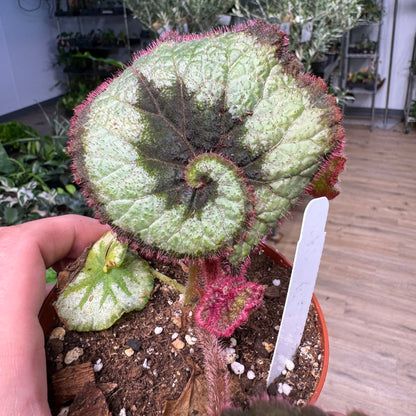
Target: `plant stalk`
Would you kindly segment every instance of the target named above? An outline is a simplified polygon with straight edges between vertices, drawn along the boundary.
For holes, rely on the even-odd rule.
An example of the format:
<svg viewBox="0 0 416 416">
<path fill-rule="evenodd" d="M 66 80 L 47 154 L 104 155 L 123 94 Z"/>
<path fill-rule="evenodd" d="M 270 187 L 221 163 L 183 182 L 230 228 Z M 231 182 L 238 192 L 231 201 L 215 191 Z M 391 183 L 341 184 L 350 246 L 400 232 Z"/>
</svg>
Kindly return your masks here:
<svg viewBox="0 0 416 416">
<path fill-rule="evenodd" d="M 151 272 L 153 276 L 163 282 L 177 290 L 177 291 L 181 293 L 185 293 L 185 286 L 179 283 L 175 280 L 163 274 L 152 268 L 151 267 Z"/>
<path fill-rule="evenodd" d="M 195 262 L 192 262 L 189 267 L 189 273 L 187 283 L 185 289 L 185 293 L 184 306 L 191 306 L 195 301 L 197 294 L 197 286 L 201 270 L 199 263 Z"/>
</svg>

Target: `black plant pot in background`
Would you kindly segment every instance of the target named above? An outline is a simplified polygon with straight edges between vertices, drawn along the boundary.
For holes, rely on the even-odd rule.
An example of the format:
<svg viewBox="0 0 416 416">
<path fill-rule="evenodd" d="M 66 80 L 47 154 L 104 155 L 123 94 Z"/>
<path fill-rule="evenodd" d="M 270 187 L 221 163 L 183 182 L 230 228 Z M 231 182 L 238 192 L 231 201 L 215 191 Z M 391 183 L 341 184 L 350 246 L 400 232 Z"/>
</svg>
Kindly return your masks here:
<svg viewBox="0 0 416 416">
<path fill-rule="evenodd" d="M 315 61 L 311 63 L 311 67 L 312 71 L 313 74 L 319 77 L 324 77 L 324 71 L 328 64 L 328 56 L 325 55 L 320 57 Z"/>
</svg>

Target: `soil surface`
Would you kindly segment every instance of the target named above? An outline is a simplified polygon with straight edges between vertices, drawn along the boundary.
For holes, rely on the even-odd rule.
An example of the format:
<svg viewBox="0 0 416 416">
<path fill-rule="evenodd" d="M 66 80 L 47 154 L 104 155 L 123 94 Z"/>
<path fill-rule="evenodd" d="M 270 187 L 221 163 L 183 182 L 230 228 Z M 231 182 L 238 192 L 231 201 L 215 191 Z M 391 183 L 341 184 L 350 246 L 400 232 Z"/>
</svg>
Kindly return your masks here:
<svg viewBox="0 0 416 416">
<path fill-rule="evenodd" d="M 114 326 L 105 331 L 79 333 L 59 330 L 47 342 L 48 375 L 51 407 L 53 415 L 57 415 L 65 406 L 69 406 L 69 415 L 107 414 L 117 416 L 148 416 L 181 414 L 165 411 L 165 402 L 178 398 L 185 389 L 190 378 L 202 372 L 204 361 L 202 351 L 198 344 L 198 332 L 193 321 L 191 312 L 184 309 L 177 292 L 155 280 L 155 289 L 150 301 L 143 311 L 125 314 Z M 241 375 L 234 374 L 231 365 L 227 365 L 230 372 L 232 399 L 235 404 L 244 407 L 248 405 L 248 398 L 265 394 L 267 376 L 279 328 L 290 276 L 290 270 L 278 266 L 261 252 L 253 255 L 246 278 L 266 286 L 264 302 L 250 317 L 248 321 L 229 338 L 220 339 L 220 344 L 225 350 L 230 361 L 234 360 L 245 366 Z M 294 368 L 286 371 L 269 387 L 268 395 L 281 395 L 299 406 L 305 405 L 313 393 L 322 371 L 321 344 L 315 308 L 311 305 L 307 324 L 301 344 L 293 361 Z M 184 281 L 184 273 L 180 265 L 153 264 L 158 270 L 180 281 Z M 92 405 L 108 406 L 109 412 L 93 410 L 88 414 L 83 394 L 89 396 Z M 69 365 L 67 353 L 74 349 L 79 357 Z M 67 382 L 74 384 L 74 393 L 68 393 Z M 188 414 L 202 415 L 203 411 L 196 411 Z M 73 401 L 75 395 L 79 396 Z"/>
</svg>

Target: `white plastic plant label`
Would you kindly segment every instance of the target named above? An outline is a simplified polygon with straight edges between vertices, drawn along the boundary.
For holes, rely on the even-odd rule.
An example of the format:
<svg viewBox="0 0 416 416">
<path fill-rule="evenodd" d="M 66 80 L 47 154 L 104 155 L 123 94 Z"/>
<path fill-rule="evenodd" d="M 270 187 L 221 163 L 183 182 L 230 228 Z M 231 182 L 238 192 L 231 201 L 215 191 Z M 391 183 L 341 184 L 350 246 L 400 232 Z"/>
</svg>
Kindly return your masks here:
<svg viewBox="0 0 416 416">
<path fill-rule="evenodd" d="M 280 375 L 287 362 L 292 360 L 300 343 L 304 330 L 318 272 L 325 239 L 325 227 L 327 218 L 329 203 L 327 198 L 323 197 L 311 200 L 305 210 L 300 236 L 297 246 L 289 287 L 277 340 L 267 382 L 267 387 Z"/>
</svg>

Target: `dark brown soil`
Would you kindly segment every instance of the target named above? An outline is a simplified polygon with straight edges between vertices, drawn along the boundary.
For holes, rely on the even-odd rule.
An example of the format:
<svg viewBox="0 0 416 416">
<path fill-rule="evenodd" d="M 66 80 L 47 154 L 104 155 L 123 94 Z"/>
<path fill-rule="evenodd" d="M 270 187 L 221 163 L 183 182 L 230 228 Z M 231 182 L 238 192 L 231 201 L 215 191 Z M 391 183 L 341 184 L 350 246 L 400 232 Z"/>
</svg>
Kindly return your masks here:
<svg viewBox="0 0 416 416">
<path fill-rule="evenodd" d="M 191 313 L 183 310 L 178 294 L 168 286 L 155 282 L 156 286 L 151 300 L 143 311 L 126 314 L 111 328 L 105 331 L 83 333 L 67 332 L 63 342 L 57 339 L 47 341 L 48 370 L 50 386 L 50 399 L 53 415 L 58 414 L 60 408 L 69 403 L 62 403 L 69 397 L 61 398 L 58 387 L 50 381 L 58 379 L 64 368 L 90 362 L 93 366 L 101 359 L 102 370 L 94 372 L 96 385 L 102 390 L 112 415 L 143 416 L 162 415 L 166 400 L 177 399 L 185 387 L 194 368 L 204 368 L 202 352 L 193 338 L 196 334 Z M 237 361 L 245 366 L 244 374 L 237 376 L 231 372 L 233 397 L 234 402 L 245 407 L 249 398 L 266 393 L 266 381 L 281 318 L 291 270 L 278 266 L 265 256 L 261 254 L 253 255 L 247 278 L 267 286 L 264 303 L 252 314 L 244 326 L 236 330 L 231 338 L 220 340 L 224 348 L 234 346 Z M 280 376 L 269 388 L 269 394 L 277 395 L 284 382 L 293 389 L 287 397 L 291 402 L 301 406 L 309 400 L 314 391 L 322 370 L 321 351 L 321 341 L 317 325 L 317 314 L 312 304 L 306 329 L 297 355 L 294 360 L 295 369 Z M 63 361 L 66 353 L 76 347 L 83 348 L 83 353 L 78 360 L 68 366 Z M 169 267 L 158 264 L 159 271 L 182 280 L 183 272 L 180 266 Z M 254 379 L 249 379 L 246 374 L 251 370 L 254 374 Z M 273 279 L 280 279 L 280 286 L 273 285 Z M 162 329 L 161 334 L 154 334 L 157 327 Z M 74 412 L 70 414 L 85 414 Z"/>
</svg>

